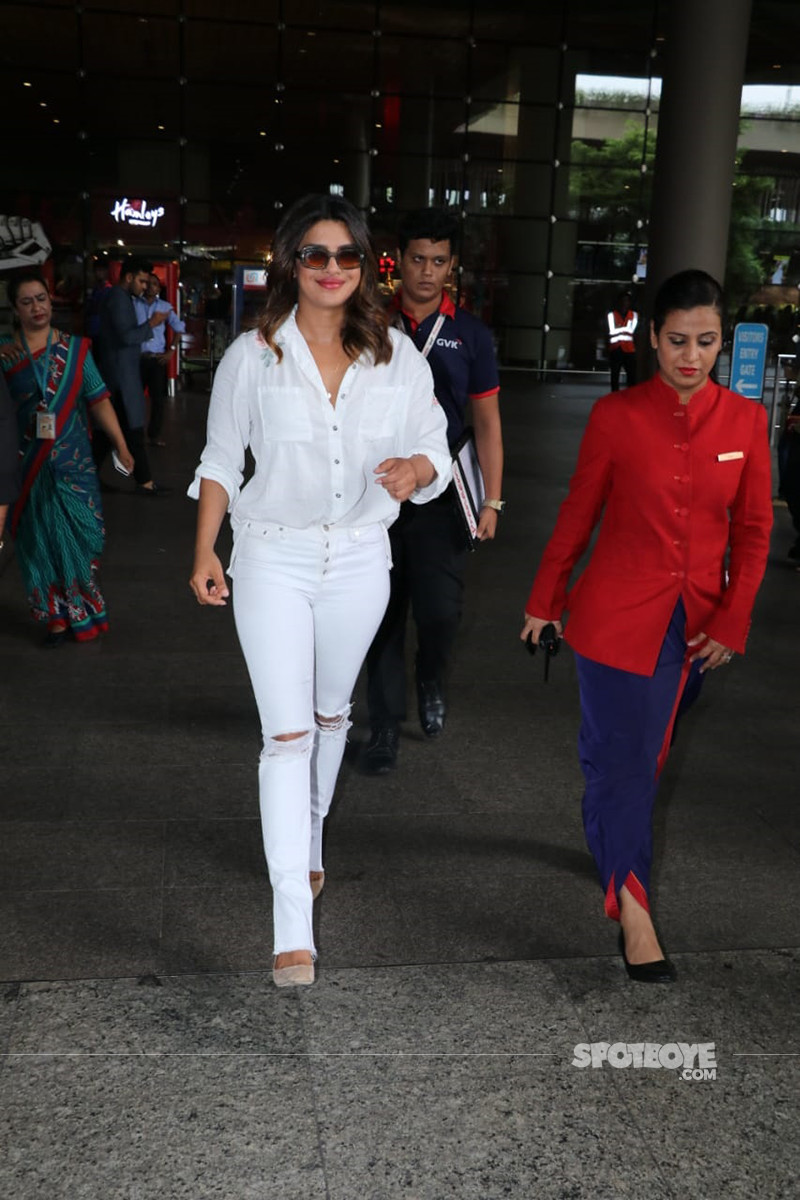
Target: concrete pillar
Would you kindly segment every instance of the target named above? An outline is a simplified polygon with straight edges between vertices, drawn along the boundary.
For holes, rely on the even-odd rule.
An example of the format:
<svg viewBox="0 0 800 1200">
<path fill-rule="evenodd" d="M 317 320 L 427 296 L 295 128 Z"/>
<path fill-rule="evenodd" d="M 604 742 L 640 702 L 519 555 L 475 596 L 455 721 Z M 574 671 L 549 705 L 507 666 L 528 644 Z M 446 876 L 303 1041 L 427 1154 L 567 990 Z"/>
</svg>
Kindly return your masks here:
<svg viewBox="0 0 800 1200">
<path fill-rule="evenodd" d="M 354 109 L 350 114 L 348 134 L 348 149 L 343 153 L 342 168 L 344 180 L 344 195 L 358 208 L 365 209 L 369 206 L 370 190 L 370 167 L 369 142 L 365 115 Z"/>
<path fill-rule="evenodd" d="M 649 229 L 646 297 L 648 310 L 659 284 L 677 271 L 697 267 L 724 281 L 738 125 L 752 0 L 671 0 L 666 7 L 665 47 L 652 206 Z"/>
</svg>

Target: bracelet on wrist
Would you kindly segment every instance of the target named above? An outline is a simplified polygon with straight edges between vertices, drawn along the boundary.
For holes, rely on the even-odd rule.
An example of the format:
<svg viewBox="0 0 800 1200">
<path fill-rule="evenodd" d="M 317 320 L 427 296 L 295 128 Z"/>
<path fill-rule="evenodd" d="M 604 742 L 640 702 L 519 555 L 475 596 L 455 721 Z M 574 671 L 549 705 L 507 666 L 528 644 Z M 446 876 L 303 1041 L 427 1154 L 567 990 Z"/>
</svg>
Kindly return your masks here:
<svg viewBox="0 0 800 1200">
<path fill-rule="evenodd" d="M 506 503 L 506 501 L 499 499 L 484 499 L 481 506 L 483 508 L 489 508 L 499 513 L 503 513 Z"/>
</svg>

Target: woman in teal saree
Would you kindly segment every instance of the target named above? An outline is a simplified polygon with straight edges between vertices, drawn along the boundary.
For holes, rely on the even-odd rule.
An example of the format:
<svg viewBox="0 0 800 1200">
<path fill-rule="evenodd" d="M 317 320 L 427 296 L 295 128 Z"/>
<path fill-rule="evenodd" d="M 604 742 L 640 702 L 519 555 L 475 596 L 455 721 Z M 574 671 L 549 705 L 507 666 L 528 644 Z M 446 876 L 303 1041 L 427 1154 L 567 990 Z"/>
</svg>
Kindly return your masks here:
<svg viewBox="0 0 800 1200">
<path fill-rule="evenodd" d="M 51 303 L 46 281 L 36 269 L 26 269 L 10 279 L 7 292 L 19 322 L 16 337 L 0 337 L 0 360 L 15 406 L 20 444 L 21 488 L 11 516 L 11 532 L 34 618 L 48 627 L 46 646 L 60 645 L 70 634 L 79 642 L 92 640 L 108 628 L 105 604 L 96 577 L 105 534 L 97 475 L 91 455 L 89 417 L 107 433 L 123 466 L 130 470 L 134 466 L 106 388 L 91 356 L 89 341 L 51 328 Z"/>
</svg>

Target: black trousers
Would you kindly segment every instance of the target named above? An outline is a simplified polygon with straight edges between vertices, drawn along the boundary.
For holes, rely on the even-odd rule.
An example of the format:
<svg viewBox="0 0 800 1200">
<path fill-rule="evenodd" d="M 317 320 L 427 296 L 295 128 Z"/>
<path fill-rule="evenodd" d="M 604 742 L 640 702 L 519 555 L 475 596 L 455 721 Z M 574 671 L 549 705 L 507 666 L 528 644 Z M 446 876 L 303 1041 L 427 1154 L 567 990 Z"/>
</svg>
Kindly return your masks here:
<svg viewBox="0 0 800 1200">
<path fill-rule="evenodd" d="M 793 522 L 794 528 L 800 543 L 800 432 L 786 432 L 782 437 L 780 451 L 783 468 L 781 474 L 781 494 L 786 501 Z"/>
<path fill-rule="evenodd" d="M 611 391 L 619 390 L 621 370 L 624 366 L 625 371 L 626 387 L 633 387 L 637 381 L 636 354 L 627 352 L 613 347 L 609 351 L 610 375 L 610 387 Z"/>
<path fill-rule="evenodd" d="M 158 355 L 142 354 L 140 365 L 143 386 L 148 389 L 150 400 L 150 413 L 147 431 L 149 440 L 155 440 L 160 436 L 163 425 L 167 394 L 168 382 L 167 365 L 159 360 Z"/>
<path fill-rule="evenodd" d="M 135 460 L 133 476 L 136 484 L 143 484 L 152 480 L 152 472 L 147 453 L 143 428 L 130 429 L 120 394 L 115 391 L 112 395 L 112 402 L 129 449 Z M 92 456 L 98 473 L 113 445 L 104 430 L 94 427 L 92 434 Z"/>
<path fill-rule="evenodd" d="M 416 675 L 418 680 L 442 682 L 461 617 L 463 602 L 463 576 L 467 554 L 459 519 L 449 493 L 423 505 L 403 503 L 397 520 L 389 529 L 393 563 L 390 575 L 391 591 L 386 613 L 367 655 L 367 696 L 370 719 L 372 726 L 400 723 L 406 716 L 405 639 L 409 606 L 416 626 L 417 638 Z"/>
</svg>

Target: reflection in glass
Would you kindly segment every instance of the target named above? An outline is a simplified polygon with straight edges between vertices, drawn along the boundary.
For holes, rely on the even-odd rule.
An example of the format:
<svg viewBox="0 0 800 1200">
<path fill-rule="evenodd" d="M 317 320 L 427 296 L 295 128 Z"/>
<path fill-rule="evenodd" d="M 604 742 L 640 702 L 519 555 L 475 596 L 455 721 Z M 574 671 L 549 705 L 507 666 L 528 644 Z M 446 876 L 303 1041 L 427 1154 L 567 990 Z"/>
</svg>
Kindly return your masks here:
<svg viewBox="0 0 800 1200">
<path fill-rule="evenodd" d="M 275 29 L 261 25 L 248 25 L 231 22 L 210 22 L 190 21 L 185 24 L 185 71 L 190 81 L 214 80 L 218 89 L 222 80 L 228 81 L 235 86 L 246 84 L 256 85 L 264 91 L 269 91 L 269 84 L 265 89 L 265 73 L 270 81 L 277 61 L 278 35 Z M 227 114 L 231 124 L 237 123 L 245 114 L 226 103 L 221 103 L 217 94 L 217 106 Z"/>
<path fill-rule="evenodd" d="M 123 77 L 136 80 L 139 90 L 144 92 L 143 79 L 177 77 L 179 58 L 178 50 L 179 26 L 176 20 L 129 15 L 88 12 L 84 14 L 82 26 L 84 65 L 89 72 L 103 74 L 111 78 Z M 135 99 L 131 94 L 129 104 Z"/>
<path fill-rule="evenodd" d="M 467 42 L 460 39 L 422 39 L 387 35 L 380 38 L 377 86 L 381 92 L 406 94 L 411 96 L 464 97 L 467 91 Z"/>
</svg>

